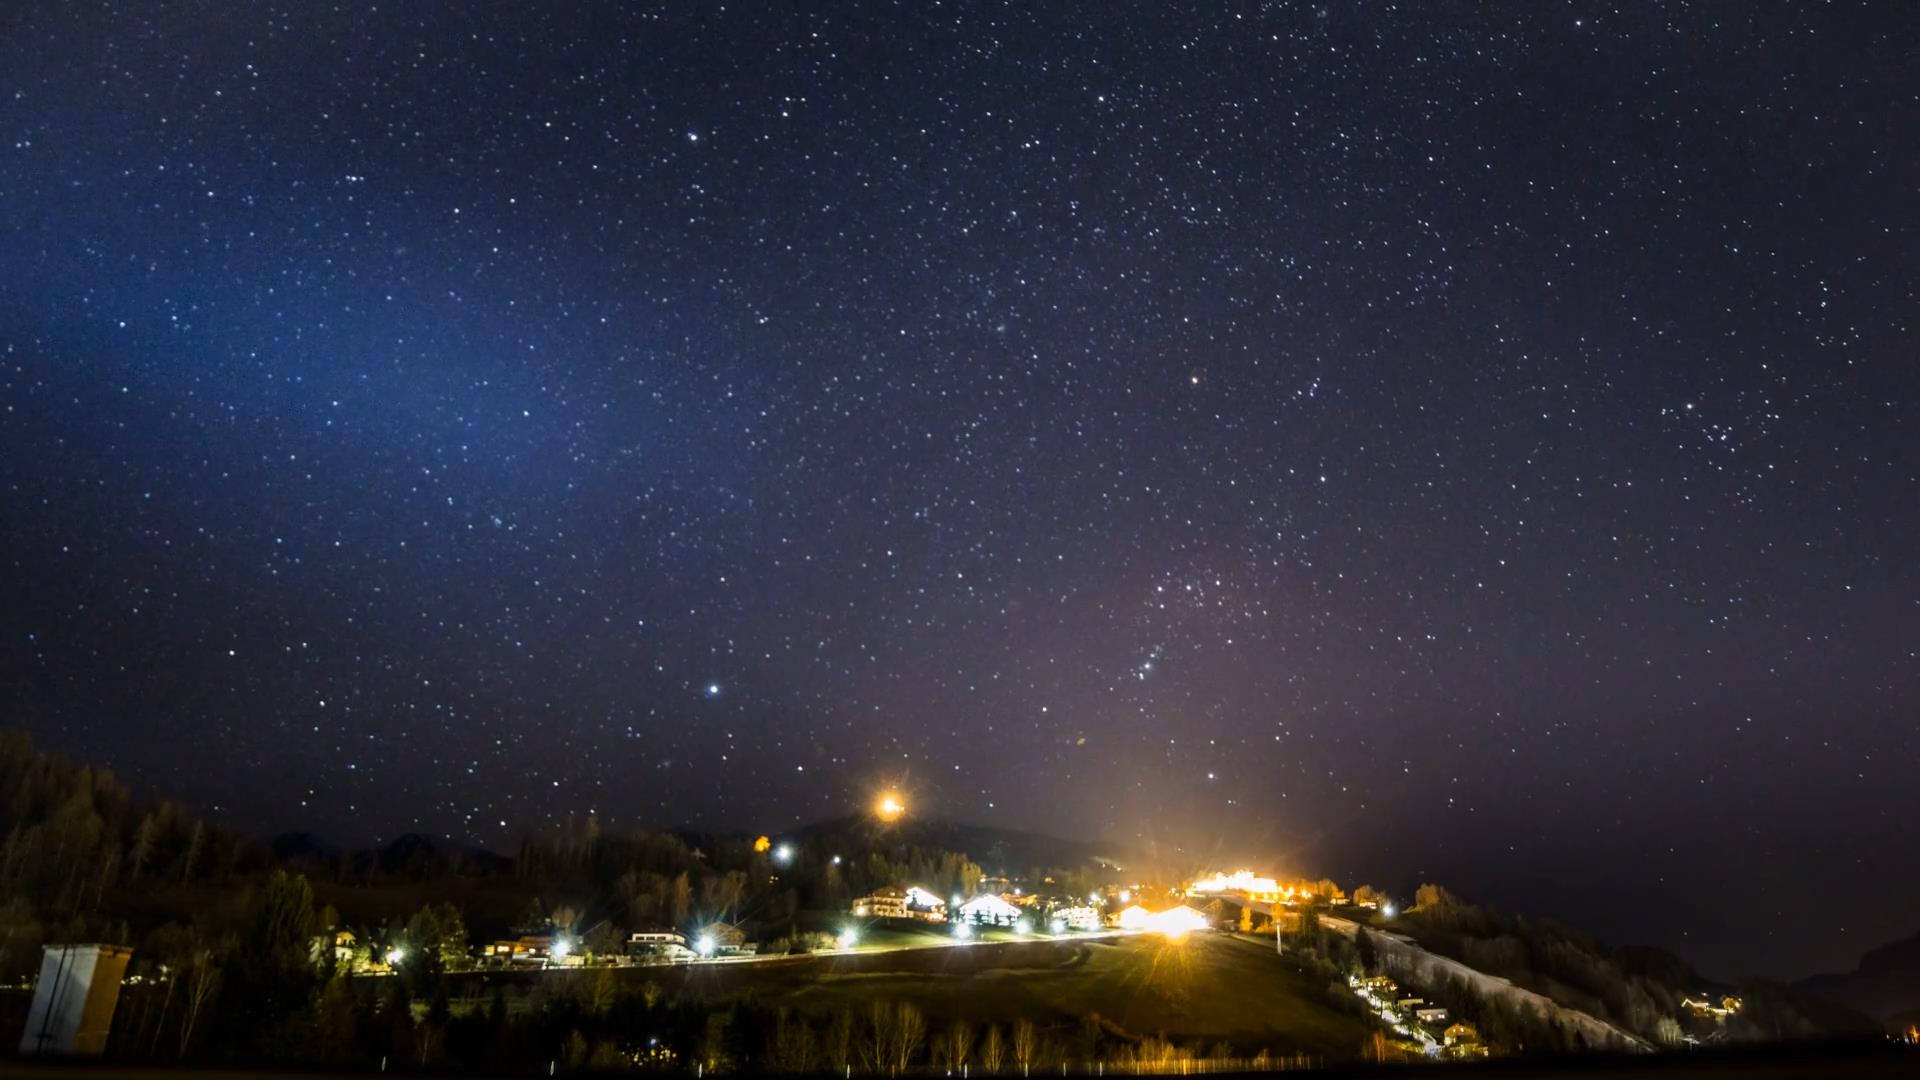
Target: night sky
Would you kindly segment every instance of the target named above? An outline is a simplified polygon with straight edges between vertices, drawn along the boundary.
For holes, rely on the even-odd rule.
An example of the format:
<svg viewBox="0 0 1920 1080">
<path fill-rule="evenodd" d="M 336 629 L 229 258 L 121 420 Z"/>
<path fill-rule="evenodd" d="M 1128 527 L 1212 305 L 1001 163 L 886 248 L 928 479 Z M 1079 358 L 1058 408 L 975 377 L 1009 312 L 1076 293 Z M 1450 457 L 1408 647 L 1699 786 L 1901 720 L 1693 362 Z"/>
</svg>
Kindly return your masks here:
<svg viewBox="0 0 1920 1080">
<path fill-rule="evenodd" d="M 883 782 L 901 783 L 919 812 L 1396 887 L 1437 878 L 1470 898 L 1676 949 L 1721 974 L 1850 966 L 1858 951 L 1913 929 L 1920 709 L 1920 377 L 1913 324 L 1920 299 L 1920 16 L 1905 4 L 888 4 L 150 4 L 75 0 L 0 9 L 0 722 L 252 830 L 304 829 L 356 844 L 419 829 L 511 851 L 522 832 L 567 816 L 764 831 L 859 809 Z"/>
</svg>

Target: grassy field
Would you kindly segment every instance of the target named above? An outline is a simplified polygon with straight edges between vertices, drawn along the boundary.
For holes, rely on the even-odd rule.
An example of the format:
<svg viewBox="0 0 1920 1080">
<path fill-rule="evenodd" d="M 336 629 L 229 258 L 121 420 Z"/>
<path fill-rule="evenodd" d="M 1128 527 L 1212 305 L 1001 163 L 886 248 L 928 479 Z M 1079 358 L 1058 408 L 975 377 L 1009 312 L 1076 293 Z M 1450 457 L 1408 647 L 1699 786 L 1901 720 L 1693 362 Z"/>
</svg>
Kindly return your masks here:
<svg viewBox="0 0 1920 1080">
<path fill-rule="evenodd" d="M 876 998 L 912 1002 L 936 1028 L 953 1019 L 1003 1024 L 1022 1017 L 1045 1026 L 1076 1022 L 1095 1012 L 1110 1026 L 1133 1036 L 1157 1035 L 1181 1041 L 1228 1041 L 1238 1046 L 1350 1059 L 1370 1033 L 1365 1021 L 1331 1007 L 1326 991 L 1256 941 L 1217 934 L 1197 934 L 1175 944 L 1157 936 L 1013 941 L 921 950 L 821 955 L 752 963 L 699 965 L 620 971 L 621 979 L 653 980 L 670 996 L 684 995 L 710 1002 L 742 998 L 821 1015 L 845 1009 L 862 1011 Z"/>
</svg>

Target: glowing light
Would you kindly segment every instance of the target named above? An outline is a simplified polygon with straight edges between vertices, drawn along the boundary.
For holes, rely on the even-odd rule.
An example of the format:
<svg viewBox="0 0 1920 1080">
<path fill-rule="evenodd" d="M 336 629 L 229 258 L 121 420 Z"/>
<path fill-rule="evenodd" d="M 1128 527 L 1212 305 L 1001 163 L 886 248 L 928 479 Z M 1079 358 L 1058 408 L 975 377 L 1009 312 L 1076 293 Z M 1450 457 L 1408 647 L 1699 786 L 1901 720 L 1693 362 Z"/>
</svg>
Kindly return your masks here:
<svg viewBox="0 0 1920 1080">
<path fill-rule="evenodd" d="M 1123 904 L 1129 904 L 1132 898 L 1130 890 L 1123 890 L 1119 891 L 1118 898 L 1119 902 Z"/>
<path fill-rule="evenodd" d="M 1182 905 L 1159 912 L 1150 912 L 1137 904 L 1122 910 L 1116 917 L 1116 925 L 1124 929 L 1163 934 L 1170 938 L 1180 938 L 1193 931 L 1205 929 L 1208 925 L 1205 915 L 1195 909 Z"/>
<path fill-rule="evenodd" d="M 771 847 L 771 839 L 767 836 L 761 835 L 754 841 L 753 848 L 754 852 L 759 853 L 766 853 Z"/>
<path fill-rule="evenodd" d="M 1156 913 L 1149 917 L 1147 929 L 1151 932 L 1160 933 L 1171 939 L 1181 939 L 1193 931 L 1207 929 L 1208 923 L 1205 914 L 1184 905 Z"/>
<path fill-rule="evenodd" d="M 397 946 L 388 950 L 385 955 L 386 962 L 391 966 L 399 964 L 405 957 L 405 949 Z"/>
<path fill-rule="evenodd" d="M 1252 871 L 1242 869 L 1229 874 L 1215 874 L 1208 878 L 1196 881 L 1188 891 L 1193 893 L 1212 894 L 1231 892 L 1240 892 L 1255 896 L 1276 897 L 1282 894 L 1282 888 L 1274 879 L 1256 876 Z"/>
<path fill-rule="evenodd" d="M 571 948 L 570 944 L 564 939 L 559 939 L 554 942 L 551 949 L 552 956 L 557 959 L 565 958 L 569 953 Z"/>
<path fill-rule="evenodd" d="M 891 822 L 896 821 L 906 813 L 906 806 L 899 796 L 893 792 L 887 792 L 882 794 L 876 804 L 875 813 L 883 822 Z"/>
<path fill-rule="evenodd" d="M 794 855 L 794 851 L 791 845 L 783 843 L 773 850 L 773 858 L 776 863 L 783 865 L 790 863 Z"/>
<path fill-rule="evenodd" d="M 708 697 L 716 697 L 720 695 L 722 690 L 721 685 L 716 682 L 707 684 L 705 688 L 705 692 Z"/>
<path fill-rule="evenodd" d="M 1390 919 L 1394 917 L 1396 910 L 1395 905 L 1389 902 L 1382 905 L 1381 910 L 1383 917 Z"/>
<path fill-rule="evenodd" d="M 1056 934 L 1064 933 L 1067 928 L 1067 922 L 1062 918 L 1055 917 L 1049 923 L 1049 929 L 1051 933 Z"/>
<path fill-rule="evenodd" d="M 1089 904 L 1097 905 L 1101 903 L 1103 899 L 1102 895 L 1096 892 L 1089 894 L 1088 901 Z"/>
<path fill-rule="evenodd" d="M 703 957 L 713 955 L 717 947 L 716 939 L 710 934 L 703 934 L 696 941 L 696 952 Z"/>
<path fill-rule="evenodd" d="M 852 949 L 858 942 L 858 932 L 852 928 L 847 928 L 842 930 L 838 936 L 838 944 L 841 949 Z"/>
<path fill-rule="evenodd" d="M 963 939 L 967 939 L 972 937 L 972 927 L 968 924 L 964 922 L 954 923 L 954 928 L 953 933 L 956 938 Z"/>
<path fill-rule="evenodd" d="M 1014 927 L 1015 934 L 1020 935 L 1025 935 L 1029 933 L 1031 928 L 1027 919 L 1021 918 L 1015 922 Z"/>
</svg>

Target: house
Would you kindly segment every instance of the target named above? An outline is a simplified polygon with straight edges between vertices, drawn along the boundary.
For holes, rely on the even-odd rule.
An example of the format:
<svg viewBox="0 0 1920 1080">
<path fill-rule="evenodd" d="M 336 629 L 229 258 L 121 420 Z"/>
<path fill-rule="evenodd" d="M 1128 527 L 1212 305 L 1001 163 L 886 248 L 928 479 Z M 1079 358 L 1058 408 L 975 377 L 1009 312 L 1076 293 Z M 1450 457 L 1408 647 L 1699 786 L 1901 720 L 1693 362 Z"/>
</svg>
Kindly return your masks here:
<svg viewBox="0 0 1920 1080">
<path fill-rule="evenodd" d="M 945 921 L 948 907 L 947 902 L 930 891 L 918 886 L 908 886 L 904 892 L 906 916 L 931 921 Z"/>
<path fill-rule="evenodd" d="M 1384 975 L 1376 975 L 1364 981 L 1361 985 L 1376 997 L 1386 999 L 1397 993 L 1399 988 L 1397 983 L 1392 979 Z"/>
<path fill-rule="evenodd" d="M 1434 1025 L 1443 1024 L 1448 1018 L 1448 1010 L 1441 1007 L 1425 1007 L 1415 1010 L 1415 1016 L 1417 1021 L 1423 1024 Z"/>
<path fill-rule="evenodd" d="M 1472 1025 L 1463 1021 L 1457 1021 L 1445 1029 L 1442 1035 L 1443 1043 L 1448 1047 L 1477 1044 L 1479 1040 L 1477 1029 Z"/>
<path fill-rule="evenodd" d="M 626 942 L 625 951 L 627 956 L 640 959 L 674 961 L 689 959 L 694 955 L 684 935 L 668 930 L 632 932 Z"/>
<path fill-rule="evenodd" d="M 854 900 L 851 906 L 851 913 L 856 916 L 882 918 L 908 918 L 905 890 L 889 886 L 877 890 L 872 894 Z"/>
<path fill-rule="evenodd" d="M 888 886 L 856 900 L 851 905 L 851 913 L 856 916 L 880 918 L 916 918 L 931 921 L 945 921 L 947 913 L 947 903 L 930 891 L 915 885 L 904 888 Z"/>
<path fill-rule="evenodd" d="M 1059 922 L 1067 928 L 1075 930 L 1094 930 L 1100 928 L 1102 922 L 1099 910 L 1091 905 L 1074 905 L 1054 909 L 1051 915 L 1051 921 Z"/>
<path fill-rule="evenodd" d="M 1395 1006 L 1403 1012 L 1409 1012 L 1414 1011 L 1425 1004 L 1423 998 L 1415 996 L 1406 996 L 1395 999 Z"/>
<path fill-rule="evenodd" d="M 1014 925 L 1023 914 L 1022 910 L 999 896 L 992 894 L 981 894 L 961 905 L 958 914 L 960 921 L 981 925 Z"/>
<path fill-rule="evenodd" d="M 732 925 L 722 922 L 714 922 L 703 928 L 696 939 L 695 951 L 704 956 L 723 956 L 752 954 L 756 949 L 748 943 L 744 931 Z"/>
<path fill-rule="evenodd" d="M 516 939 L 495 941 L 484 950 L 484 958 L 495 963 L 510 964 L 546 964 L 551 957 L 554 938 L 550 935 L 524 935 Z"/>
<path fill-rule="evenodd" d="M 330 956 L 333 964 L 342 971 L 352 971 L 355 955 L 356 937 L 351 930 L 338 929 L 330 934 L 317 935 L 310 939 L 309 947 L 310 959 L 317 966 L 324 964 Z"/>
</svg>

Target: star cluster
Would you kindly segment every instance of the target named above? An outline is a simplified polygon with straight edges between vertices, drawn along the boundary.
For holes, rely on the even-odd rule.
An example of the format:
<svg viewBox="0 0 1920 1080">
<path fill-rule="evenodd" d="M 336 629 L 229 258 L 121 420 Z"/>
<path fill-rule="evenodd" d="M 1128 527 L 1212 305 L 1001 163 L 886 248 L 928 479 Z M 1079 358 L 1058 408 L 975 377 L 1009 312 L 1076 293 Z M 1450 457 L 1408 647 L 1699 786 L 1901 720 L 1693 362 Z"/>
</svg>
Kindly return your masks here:
<svg viewBox="0 0 1920 1080">
<path fill-rule="evenodd" d="M 1534 4 L 1474 9 L 1384 4 L 240 5 L 201 12 L 92 0 L 11 10 L 0 53 L 0 480 L 6 706 L 44 741 L 241 820 L 356 839 L 424 829 L 497 846 L 567 814 L 763 829 L 863 807 L 879 782 L 902 778 L 939 814 L 1193 853 L 1276 852 L 1306 869 L 1410 886 L 1418 877 L 1741 965 L 1831 964 L 1903 927 L 1884 856 L 1913 819 L 1916 676 L 1916 116 L 1910 16 L 1848 6 Z M 1838 888 L 1859 924 L 1818 914 Z"/>
</svg>

